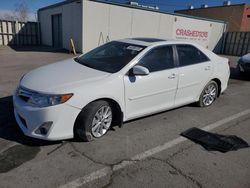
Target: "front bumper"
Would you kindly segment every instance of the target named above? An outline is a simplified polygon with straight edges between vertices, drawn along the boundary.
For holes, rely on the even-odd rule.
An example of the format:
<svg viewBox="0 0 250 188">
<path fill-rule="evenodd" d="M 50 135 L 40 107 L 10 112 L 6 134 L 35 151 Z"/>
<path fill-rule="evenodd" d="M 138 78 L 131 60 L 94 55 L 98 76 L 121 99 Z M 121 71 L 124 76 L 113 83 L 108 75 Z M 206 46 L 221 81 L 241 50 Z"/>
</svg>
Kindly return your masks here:
<svg viewBox="0 0 250 188">
<path fill-rule="evenodd" d="M 17 96 L 15 94 L 13 97 L 14 111 L 15 117 L 18 124 L 21 129 L 25 135 L 36 138 L 46 140 L 61 140 L 66 139 L 73 138 L 73 130 L 75 121 L 77 117 L 81 110 L 66 104 L 62 104 L 43 108 L 35 107 L 31 106 Z M 47 122 L 53 122 L 50 128 L 46 134 L 37 134 L 36 131 L 40 126 Z"/>
</svg>

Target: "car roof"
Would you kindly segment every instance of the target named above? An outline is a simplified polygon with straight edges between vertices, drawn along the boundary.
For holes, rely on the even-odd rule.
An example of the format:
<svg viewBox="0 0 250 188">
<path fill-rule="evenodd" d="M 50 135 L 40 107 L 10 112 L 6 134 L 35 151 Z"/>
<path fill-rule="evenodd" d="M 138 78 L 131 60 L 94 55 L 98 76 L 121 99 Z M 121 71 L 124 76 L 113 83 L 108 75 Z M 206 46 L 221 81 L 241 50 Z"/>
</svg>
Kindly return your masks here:
<svg viewBox="0 0 250 188">
<path fill-rule="evenodd" d="M 165 39 L 153 38 L 141 38 L 137 37 L 139 38 L 130 38 L 133 40 L 141 41 L 151 43 L 157 42 L 166 41 Z"/>
<path fill-rule="evenodd" d="M 196 45 L 196 44 L 186 41 L 183 41 L 171 39 L 167 39 L 151 38 L 129 38 L 125 39 L 118 40 L 116 41 L 128 43 L 136 45 L 145 46 L 145 47 L 165 44 L 188 44 L 197 46 Z"/>
<path fill-rule="evenodd" d="M 167 40 L 155 38 L 141 38 L 137 37 L 139 38 L 129 38 L 118 40 L 118 41 L 132 44 L 136 45 L 145 46 L 147 47 L 157 43 L 160 42 L 164 42 Z"/>
<path fill-rule="evenodd" d="M 194 46 L 200 50 L 211 58 L 215 56 L 215 54 L 211 51 L 204 47 L 199 44 L 192 42 L 180 40 L 169 39 L 165 39 L 149 38 L 126 38 L 128 39 L 115 40 L 117 41 L 131 44 L 132 45 L 136 45 L 143 46 L 147 48 L 149 47 L 153 47 L 161 45 L 190 45 Z"/>
</svg>

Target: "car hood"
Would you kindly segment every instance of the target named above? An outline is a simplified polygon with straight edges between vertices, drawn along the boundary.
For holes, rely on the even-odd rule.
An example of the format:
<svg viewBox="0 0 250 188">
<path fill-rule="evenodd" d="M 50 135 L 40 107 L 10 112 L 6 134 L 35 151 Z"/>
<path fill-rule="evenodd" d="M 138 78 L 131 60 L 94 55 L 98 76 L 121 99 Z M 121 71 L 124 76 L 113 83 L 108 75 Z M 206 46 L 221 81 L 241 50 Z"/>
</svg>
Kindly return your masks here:
<svg viewBox="0 0 250 188">
<path fill-rule="evenodd" d="M 22 79 L 20 83 L 21 86 L 31 90 L 49 93 L 53 93 L 57 92 L 64 91 L 73 87 L 78 87 L 84 84 L 88 84 L 95 81 L 101 80 L 111 74 L 90 68 L 89 68 L 76 62 L 72 59 L 65 60 L 38 68 L 26 74 Z"/>
<path fill-rule="evenodd" d="M 241 57 L 241 61 L 245 63 L 250 63 L 250 53 L 247 54 Z"/>
</svg>

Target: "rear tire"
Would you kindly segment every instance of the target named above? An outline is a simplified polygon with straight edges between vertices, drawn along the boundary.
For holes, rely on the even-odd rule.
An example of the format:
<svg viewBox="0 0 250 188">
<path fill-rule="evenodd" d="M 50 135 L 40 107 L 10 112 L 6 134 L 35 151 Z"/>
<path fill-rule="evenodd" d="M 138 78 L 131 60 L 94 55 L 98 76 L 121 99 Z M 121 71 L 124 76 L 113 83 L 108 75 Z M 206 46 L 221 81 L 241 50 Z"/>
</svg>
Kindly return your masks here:
<svg viewBox="0 0 250 188">
<path fill-rule="evenodd" d="M 198 103 L 197 103 L 199 107 L 206 107 L 211 106 L 216 99 L 218 95 L 218 86 L 216 82 L 214 81 L 210 81 L 205 87 L 202 92 L 199 99 Z"/>
<path fill-rule="evenodd" d="M 99 100 L 101 101 L 96 101 L 91 103 L 84 108 L 80 113 L 77 118 L 76 123 L 74 129 L 74 137 L 87 142 L 92 141 L 95 139 L 100 138 L 106 134 L 111 126 L 113 119 L 113 114 L 112 109 L 110 105 L 107 101 Z"/>
</svg>

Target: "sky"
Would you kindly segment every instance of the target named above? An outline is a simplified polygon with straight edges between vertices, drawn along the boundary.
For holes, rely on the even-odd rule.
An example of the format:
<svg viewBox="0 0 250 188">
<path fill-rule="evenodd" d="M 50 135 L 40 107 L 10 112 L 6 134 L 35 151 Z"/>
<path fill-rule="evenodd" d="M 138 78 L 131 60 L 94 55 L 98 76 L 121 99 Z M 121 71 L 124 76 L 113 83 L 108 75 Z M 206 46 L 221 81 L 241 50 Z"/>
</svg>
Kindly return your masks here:
<svg viewBox="0 0 250 188">
<path fill-rule="evenodd" d="M 199 7 L 203 4 L 207 4 L 209 6 L 221 6 L 224 0 L 172 0 L 133 0 L 139 2 L 139 4 L 141 4 L 153 6 L 157 5 L 162 11 L 174 12 L 174 10 L 182 9 L 186 9 L 189 5 L 195 5 L 193 6 L 197 8 Z M 60 2 L 64 1 L 62 0 L 22 0 L 27 2 L 29 9 L 31 18 L 33 16 L 34 16 L 36 12 L 39 8 L 43 7 Z M 13 11 L 15 8 L 15 4 L 20 0 L 0 0 L 0 15 L 3 14 Z M 250 0 L 231 0 L 232 5 L 233 4 L 242 4 L 240 3 L 250 4 Z M 128 0 L 106 0 L 115 2 L 124 3 L 128 2 Z"/>
</svg>

